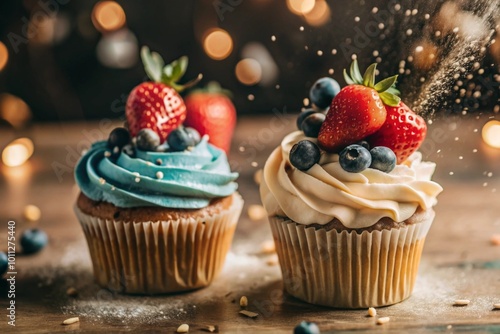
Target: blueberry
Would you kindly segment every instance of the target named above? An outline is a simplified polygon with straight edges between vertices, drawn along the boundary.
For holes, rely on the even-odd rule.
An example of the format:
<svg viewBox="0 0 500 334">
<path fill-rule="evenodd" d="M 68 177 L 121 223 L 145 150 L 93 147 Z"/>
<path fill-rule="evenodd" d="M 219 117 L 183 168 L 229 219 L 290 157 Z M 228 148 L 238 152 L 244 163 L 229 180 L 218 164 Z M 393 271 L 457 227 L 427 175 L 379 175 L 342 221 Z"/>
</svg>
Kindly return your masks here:
<svg viewBox="0 0 500 334">
<path fill-rule="evenodd" d="M 124 153 L 132 157 L 136 156 L 135 155 L 135 150 L 133 146 L 134 145 L 129 144 L 127 145 L 125 145 L 122 150 L 123 150 Z"/>
<path fill-rule="evenodd" d="M 367 141 L 363 140 L 355 144 L 362 146 L 368 150 L 370 150 L 370 145 Z"/>
<path fill-rule="evenodd" d="M 138 132 L 136 140 L 136 144 L 137 148 L 143 151 L 154 151 L 156 147 L 160 145 L 160 138 L 158 134 L 153 130 L 148 128 L 143 128 L 145 129 L 142 129 Z"/>
<path fill-rule="evenodd" d="M 307 137 L 312 137 L 317 138 L 321 127 L 326 117 L 323 113 L 314 113 L 306 117 L 302 123 L 302 129 L 304 133 Z"/>
<path fill-rule="evenodd" d="M 200 137 L 199 133 L 195 129 L 191 128 L 187 128 L 180 126 L 174 130 L 168 135 L 167 140 L 169 146 L 171 150 L 176 151 L 185 151 L 188 147 L 192 147 L 199 143 Z"/>
<path fill-rule="evenodd" d="M 6 253 L 4 252 L 0 252 L 0 276 L 1 276 L 7 272 L 8 266 L 8 258 Z"/>
<path fill-rule="evenodd" d="M 169 149 L 169 147 L 167 143 L 163 143 L 163 144 L 157 146 L 155 149 L 156 152 L 167 152 Z"/>
<path fill-rule="evenodd" d="M 120 149 L 126 145 L 130 142 L 130 135 L 128 130 L 124 128 L 116 128 L 111 131 L 111 132 L 108 139 L 108 144 L 107 144 L 110 149 L 115 149 L 113 148 L 117 147 Z"/>
<path fill-rule="evenodd" d="M 191 127 L 185 127 L 185 129 L 188 133 L 193 139 L 195 144 L 192 146 L 196 146 L 201 140 L 201 137 L 199 132 L 195 129 Z"/>
<path fill-rule="evenodd" d="M 312 322 L 310 322 L 302 321 L 301 323 L 294 328 L 294 334 L 320 334 L 320 332 L 319 328 L 316 323 Z"/>
<path fill-rule="evenodd" d="M 324 77 L 317 80 L 313 85 L 310 90 L 310 101 L 318 107 L 324 109 L 329 107 L 334 97 L 338 94 L 340 90 L 340 86 L 337 81 L 328 77 Z"/>
<path fill-rule="evenodd" d="M 392 171 L 395 167 L 397 162 L 397 158 L 394 152 L 390 148 L 382 146 L 378 146 L 371 149 L 370 152 L 372 160 L 370 167 L 388 173 Z"/>
<path fill-rule="evenodd" d="M 292 165 L 298 169 L 304 171 L 309 169 L 315 164 L 319 162 L 321 154 L 318 146 L 314 143 L 308 140 L 302 140 L 297 143 L 291 148 L 289 158 Z"/>
<path fill-rule="evenodd" d="M 341 166 L 344 170 L 348 172 L 355 173 L 361 172 L 370 166 L 372 159 L 369 151 L 361 145 L 354 144 L 348 146 L 341 151 L 339 158 L 339 162 Z"/>
<path fill-rule="evenodd" d="M 26 230 L 22 233 L 20 242 L 23 250 L 23 254 L 30 254 L 38 252 L 46 246 L 48 242 L 48 238 L 45 232 L 39 229 L 30 229 Z"/>
<path fill-rule="evenodd" d="M 310 116 L 312 114 L 316 113 L 316 111 L 312 109 L 307 109 L 303 111 L 302 111 L 297 118 L 296 125 L 297 123 L 297 128 L 300 130 L 302 130 L 302 123 L 306 117 Z"/>
</svg>

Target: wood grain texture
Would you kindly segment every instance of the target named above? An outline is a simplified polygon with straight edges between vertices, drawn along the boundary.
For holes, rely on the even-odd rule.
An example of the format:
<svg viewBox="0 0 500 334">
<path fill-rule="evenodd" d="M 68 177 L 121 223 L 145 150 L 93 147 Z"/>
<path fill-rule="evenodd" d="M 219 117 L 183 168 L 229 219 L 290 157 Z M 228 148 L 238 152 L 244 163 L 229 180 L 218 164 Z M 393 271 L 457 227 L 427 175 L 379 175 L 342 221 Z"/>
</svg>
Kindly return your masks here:
<svg viewBox="0 0 500 334">
<path fill-rule="evenodd" d="M 274 254 L 260 254 L 261 243 L 272 238 L 267 220 L 250 221 L 246 209 L 253 204 L 261 204 L 253 174 L 264 165 L 265 159 L 285 134 L 294 128 L 295 118 L 291 115 L 265 118 L 241 118 L 239 122 L 230 157 L 231 165 L 240 172 L 239 190 L 245 200 L 245 206 L 232 247 L 221 275 L 207 288 L 188 293 L 162 296 L 130 296 L 115 294 L 96 285 L 93 280 L 92 269 L 84 236 L 72 209 L 78 193 L 71 172 L 79 152 L 92 141 L 106 136 L 113 126 L 107 123 L 38 125 L 24 133 L 35 140 L 36 150 L 30 162 L 19 168 L 0 168 L 0 249 L 6 248 L 7 220 L 16 220 L 17 236 L 31 224 L 23 221 L 22 210 L 26 204 L 35 204 L 43 210 L 40 225 L 51 238 L 48 247 L 38 254 L 30 256 L 18 255 L 16 290 L 17 320 L 15 329 L 6 324 L 6 280 L 0 281 L 0 333 L 21 332 L 26 333 L 78 331 L 83 332 L 133 332 L 172 333 L 183 323 L 189 324 L 191 332 L 197 332 L 209 325 L 217 325 L 222 333 L 291 333 L 293 326 L 303 320 L 316 321 L 323 332 L 347 333 L 370 332 L 399 333 L 410 330 L 413 334 L 434 331 L 446 331 L 449 324 L 458 332 L 491 333 L 500 331 L 500 311 L 493 311 L 493 304 L 500 303 L 500 248 L 489 243 L 493 234 L 500 234 L 500 151 L 488 147 L 481 142 L 480 129 L 489 117 L 438 119 L 429 127 L 428 138 L 422 149 L 425 157 L 439 164 L 434 178 L 445 187 L 436 209 L 436 218 L 427 238 L 413 296 L 398 305 L 376 309 L 379 317 L 390 317 L 390 323 L 376 326 L 376 318 L 367 317 L 367 310 L 336 310 L 307 304 L 284 294 L 279 267 L 272 260 Z M 239 300 L 242 295 L 248 296 L 247 310 L 258 313 L 257 317 L 249 318 L 240 314 Z M 13 133 L 1 132 L 0 146 L 15 138 Z M 60 325 L 64 320 L 78 315 L 80 322 L 66 326 Z M 463 307 L 452 306 L 456 299 L 469 299 L 472 303 Z M 66 292 L 71 286 L 79 292 L 76 297 L 67 296 Z"/>
</svg>

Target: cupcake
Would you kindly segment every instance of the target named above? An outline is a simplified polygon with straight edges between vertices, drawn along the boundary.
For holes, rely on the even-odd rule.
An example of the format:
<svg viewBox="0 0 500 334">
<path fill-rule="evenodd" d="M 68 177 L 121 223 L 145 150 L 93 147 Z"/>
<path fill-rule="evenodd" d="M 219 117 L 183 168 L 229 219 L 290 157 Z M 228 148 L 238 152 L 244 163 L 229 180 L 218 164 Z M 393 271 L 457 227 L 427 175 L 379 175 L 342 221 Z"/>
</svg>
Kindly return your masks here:
<svg viewBox="0 0 500 334">
<path fill-rule="evenodd" d="M 311 91 L 311 101 L 316 104 L 316 100 L 330 96 L 331 104 L 327 114 L 310 110 L 302 112 L 298 120 L 299 131 L 290 133 L 272 153 L 265 164 L 260 191 L 262 201 L 267 211 L 283 276 L 284 288 L 290 295 L 313 304 L 349 309 L 383 306 L 398 303 L 411 295 L 414 286 L 424 242 L 435 215 L 433 208 L 437 202 L 436 197 L 442 190 L 441 186 L 430 180 L 435 168 L 435 163 L 422 161 L 422 154 L 417 150 L 427 134 L 425 121 L 402 102 L 395 87 L 396 76 L 374 83 L 375 65 L 370 66 L 362 78 L 355 61 L 351 67 L 351 75 L 344 74 L 349 85 L 337 92 L 331 82 L 323 80 L 321 85 L 315 84 Z"/>
<path fill-rule="evenodd" d="M 231 172 L 225 152 L 209 143 L 209 139 L 206 135 L 201 138 L 197 130 L 182 125 L 186 112 L 184 102 L 174 88 L 182 89 L 174 80 L 181 78 L 186 66 L 186 59 L 182 58 L 170 65 L 174 78 L 164 76 L 154 71 L 162 71 L 163 62 L 159 56 L 144 48 L 141 53 L 148 74 L 154 82 L 145 82 L 133 89 L 129 96 L 126 109 L 128 128 L 117 128 L 111 132 L 108 141 L 96 142 L 80 159 L 75 170 L 76 181 L 81 191 L 75 206 L 75 212 L 82 226 L 88 244 L 97 283 L 105 288 L 130 294 L 150 294 L 180 292 L 208 286 L 222 269 L 244 201 L 237 192 L 237 173 Z"/>
</svg>

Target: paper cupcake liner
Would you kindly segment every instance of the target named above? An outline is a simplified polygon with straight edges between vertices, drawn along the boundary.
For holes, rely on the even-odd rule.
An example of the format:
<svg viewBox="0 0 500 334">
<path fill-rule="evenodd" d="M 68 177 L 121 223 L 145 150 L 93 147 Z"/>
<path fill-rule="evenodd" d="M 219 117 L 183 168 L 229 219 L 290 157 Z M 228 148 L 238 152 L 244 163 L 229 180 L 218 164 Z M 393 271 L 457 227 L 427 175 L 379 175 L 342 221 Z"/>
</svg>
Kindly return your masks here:
<svg viewBox="0 0 500 334">
<path fill-rule="evenodd" d="M 111 290 L 134 294 L 153 294 L 186 291 L 207 286 L 221 270 L 232 241 L 237 222 L 243 206 L 241 195 L 234 193 L 231 207 L 217 214 L 193 218 L 168 221 L 156 221 L 136 222 L 107 220 L 85 214 L 75 205 L 75 211 L 84 231 L 92 260 L 95 278 L 98 284 Z"/>
<path fill-rule="evenodd" d="M 397 303 L 411 296 L 417 274 L 425 238 L 434 217 L 433 212 L 427 220 L 401 228 L 359 233 L 353 232 L 319 229 L 296 223 L 286 218 L 278 217 L 270 217 L 270 222 L 283 276 L 285 290 L 292 296 L 313 304 L 349 309 L 383 306 Z"/>
</svg>

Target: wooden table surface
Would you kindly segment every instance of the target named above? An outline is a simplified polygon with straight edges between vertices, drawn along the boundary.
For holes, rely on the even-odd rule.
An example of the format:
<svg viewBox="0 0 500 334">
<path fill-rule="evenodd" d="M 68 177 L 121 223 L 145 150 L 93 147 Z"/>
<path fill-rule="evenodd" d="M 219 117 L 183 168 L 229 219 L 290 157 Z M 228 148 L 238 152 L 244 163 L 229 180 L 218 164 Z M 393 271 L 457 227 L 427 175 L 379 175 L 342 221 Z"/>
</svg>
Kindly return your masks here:
<svg viewBox="0 0 500 334">
<path fill-rule="evenodd" d="M 207 325 L 217 325 L 222 333 L 291 333 L 294 326 L 302 320 L 316 321 L 323 332 L 347 333 L 356 332 L 412 333 L 443 332 L 500 333 L 500 311 L 493 311 L 493 303 L 500 303 L 500 247 L 491 243 L 492 236 L 500 233 L 500 150 L 487 147 L 481 140 L 481 128 L 491 115 L 435 120 L 430 127 L 426 143 L 422 148 L 424 155 L 439 165 L 434 178 L 445 187 L 436 208 L 437 216 L 427 239 L 415 291 L 411 298 L 397 305 L 378 309 L 378 314 L 392 319 L 388 324 L 377 326 L 374 319 L 366 316 L 366 310 L 336 310 L 310 305 L 283 294 L 279 266 L 272 263 L 276 256 L 260 254 L 262 243 L 272 239 L 266 219 L 251 221 L 247 213 L 248 205 L 260 204 L 254 174 L 262 166 L 271 150 L 294 125 L 295 117 L 274 115 L 267 117 L 240 119 L 234 140 L 230 161 L 240 173 L 239 186 L 246 203 L 226 265 L 222 273 L 210 287 L 190 293 L 166 296 L 130 296 L 114 294 L 94 284 L 89 255 L 82 231 L 72 211 L 77 192 L 71 172 L 80 150 L 98 137 L 105 138 L 111 129 L 109 122 L 93 123 L 37 125 L 21 133 L 34 139 L 36 147 L 34 156 L 25 165 L 15 168 L 0 167 L 0 249 L 6 249 L 7 220 L 15 219 L 17 235 L 31 224 L 23 221 L 22 212 L 25 205 L 34 204 L 42 209 L 42 218 L 39 224 L 48 234 L 50 239 L 48 247 L 38 254 L 30 256 L 17 255 L 16 300 L 16 328 L 6 325 L 7 281 L 1 281 L 0 318 L 0 333 L 77 332 L 144 332 L 173 333 L 180 324 L 188 323 L 193 333 Z M 252 319 L 239 315 L 239 299 L 243 294 L 249 298 L 249 310 L 259 313 L 258 318 Z M 0 141 L 1 148 L 17 134 L 1 130 Z M 79 315 L 80 323 L 62 327 L 62 320 Z M 471 303 L 464 307 L 451 306 L 456 299 L 469 299 Z M 76 298 L 67 296 L 66 292 L 71 286 L 80 292 Z"/>
</svg>

